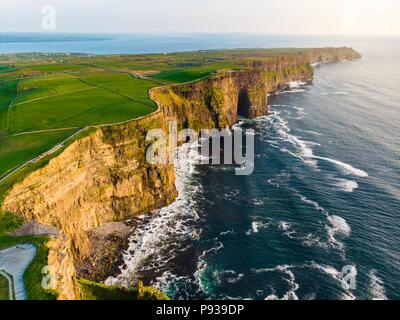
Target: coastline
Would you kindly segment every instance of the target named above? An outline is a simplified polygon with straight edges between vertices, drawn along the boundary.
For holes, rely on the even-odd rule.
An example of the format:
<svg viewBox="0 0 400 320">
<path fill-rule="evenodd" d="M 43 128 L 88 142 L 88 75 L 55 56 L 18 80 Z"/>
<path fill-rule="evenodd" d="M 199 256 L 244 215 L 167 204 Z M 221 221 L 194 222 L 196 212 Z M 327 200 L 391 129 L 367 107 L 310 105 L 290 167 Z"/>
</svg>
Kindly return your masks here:
<svg viewBox="0 0 400 320">
<path fill-rule="evenodd" d="M 117 127 L 121 127 L 121 129 L 126 130 L 127 126 L 133 125 L 137 126 L 141 126 L 142 122 L 146 122 L 155 119 L 165 118 L 166 119 L 161 119 L 163 123 L 167 118 L 172 118 L 175 111 L 177 111 L 167 107 L 165 101 L 161 102 L 155 98 L 156 99 L 152 99 L 157 103 L 158 109 L 157 111 L 140 119 L 131 120 L 110 126 L 114 127 L 113 129 L 109 128 L 109 125 L 99 126 L 99 130 L 103 131 L 103 134 L 108 132 L 112 134 L 115 132 L 114 128 Z M 196 81 L 185 84 L 169 86 L 165 87 L 155 88 L 151 90 L 150 94 L 153 96 L 155 91 L 160 90 L 170 90 L 173 88 L 179 87 L 179 88 L 193 85 L 197 86 L 199 83 Z M 171 194 L 167 196 L 168 200 L 167 202 L 174 202 L 176 198 L 176 193 L 174 190 L 170 190 Z M 228 121 L 231 126 L 238 122 L 230 116 L 223 121 Z M 215 75 L 198 82 L 203 82 L 212 81 L 209 79 L 215 78 L 219 79 L 221 75 Z M 175 177 L 169 177 L 167 182 L 170 186 L 172 181 L 175 182 Z M 263 94 L 270 94 L 274 91 L 268 91 Z M 218 124 L 221 128 L 224 122 Z M 118 147 L 119 143 L 115 141 L 115 145 Z M 284 83 L 277 87 L 284 87 Z M 210 123 L 208 119 L 203 119 L 207 122 Z M 306 80 L 301 78 L 295 80 Z M 261 112 L 265 114 L 265 109 Z M 105 139 L 100 137 L 99 136 L 100 140 Z M 103 223 L 97 223 L 101 226 Z M 170 166 L 167 170 L 171 170 Z M 257 115 L 257 112 L 256 113 L 251 115 Z M 144 126 L 148 126 L 145 123 Z M 92 141 L 89 145 L 93 143 Z M 118 132 L 118 128 L 116 129 Z M 148 211 L 147 209 L 144 211 Z M 88 249 L 82 250 L 84 251 Z M 32 216 L 32 214 L 29 215 Z M 259 115 L 263 114 L 258 114 Z"/>
</svg>

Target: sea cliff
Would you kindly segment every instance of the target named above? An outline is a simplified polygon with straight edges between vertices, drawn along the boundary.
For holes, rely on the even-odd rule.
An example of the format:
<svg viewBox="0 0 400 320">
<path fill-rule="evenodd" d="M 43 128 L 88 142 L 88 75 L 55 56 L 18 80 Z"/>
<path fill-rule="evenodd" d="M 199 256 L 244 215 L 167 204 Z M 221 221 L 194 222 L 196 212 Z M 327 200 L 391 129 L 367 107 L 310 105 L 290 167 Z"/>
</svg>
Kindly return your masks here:
<svg viewBox="0 0 400 320">
<path fill-rule="evenodd" d="M 26 220 L 32 220 L 57 227 L 61 232 L 49 242 L 49 264 L 55 272 L 55 286 L 60 299 L 80 299 L 81 295 L 77 279 L 81 276 L 94 281 L 103 281 L 116 261 L 116 251 L 120 250 L 128 234 L 126 226 L 109 227 L 105 237 L 109 244 L 102 250 L 97 250 L 98 230 L 111 223 L 120 222 L 133 218 L 141 214 L 170 204 L 176 197 L 174 165 L 149 165 L 145 156 L 149 144 L 146 140 L 146 134 L 150 129 L 159 128 L 167 130 L 169 120 L 175 120 L 181 128 L 224 128 L 234 125 L 240 116 L 252 118 L 267 114 L 269 93 L 286 88 L 291 81 L 312 80 L 314 72 L 311 64 L 361 58 L 357 52 L 348 48 L 327 48 L 309 50 L 264 61 L 252 60 L 240 71 L 225 71 L 201 80 L 184 84 L 155 88 L 150 91 L 150 96 L 158 105 L 158 111 L 143 118 L 109 126 L 99 126 L 89 135 L 74 142 L 44 167 L 32 173 L 12 188 L 3 203 L 3 209 L 16 214 Z"/>
</svg>

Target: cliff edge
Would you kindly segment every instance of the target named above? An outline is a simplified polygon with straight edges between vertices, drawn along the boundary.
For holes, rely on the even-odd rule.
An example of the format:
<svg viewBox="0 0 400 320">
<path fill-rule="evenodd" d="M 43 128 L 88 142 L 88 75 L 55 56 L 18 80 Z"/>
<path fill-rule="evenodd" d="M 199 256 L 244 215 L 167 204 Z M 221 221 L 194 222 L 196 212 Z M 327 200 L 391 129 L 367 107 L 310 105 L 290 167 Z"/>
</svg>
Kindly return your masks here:
<svg viewBox="0 0 400 320">
<path fill-rule="evenodd" d="M 91 134 L 74 142 L 44 167 L 32 173 L 11 189 L 3 204 L 3 209 L 16 214 L 26 220 L 34 220 L 40 223 L 54 226 L 62 231 L 49 242 L 49 264 L 56 271 L 55 284 L 60 299 L 81 299 L 77 278 L 84 277 L 96 282 L 104 280 L 117 251 L 121 249 L 119 245 L 106 246 L 102 256 L 94 244 L 93 234 L 97 235 L 96 230 L 109 223 L 124 221 L 144 213 L 170 204 L 176 197 L 174 165 L 151 165 L 146 162 L 145 154 L 149 145 L 145 138 L 148 131 L 155 128 L 167 129 L 169 120 L 176 120 L 181 128 L 228 128 L 237 122 L 239 116 L 254 118 L 268 113 L 268 93 L 287 88 L 290 81 L 309 80 L 313 78 L 312 64 L 333 61 L 358 59 L 362 56 L 350 48 L 327 48 L 309 50 L 279 57 L 266 61 L 250 61 L 242 71 L 224 71 L 205 79 L 185 84 L 168 86 L 152 89 L 150 95 L 158 104 L 158 111 L 141 119 L 105 127 L 99 127 Z M 118 239 L 118 231 L 111 242 L 123 243 L 127 235 Z"/>
</svg>

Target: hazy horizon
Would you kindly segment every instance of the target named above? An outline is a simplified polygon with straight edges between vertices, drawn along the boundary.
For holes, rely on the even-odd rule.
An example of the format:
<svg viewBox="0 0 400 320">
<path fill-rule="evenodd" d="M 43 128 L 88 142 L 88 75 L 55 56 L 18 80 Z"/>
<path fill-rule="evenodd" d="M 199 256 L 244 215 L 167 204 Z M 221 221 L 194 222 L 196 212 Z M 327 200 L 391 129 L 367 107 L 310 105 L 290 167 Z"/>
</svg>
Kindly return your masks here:
<svg viewBox="0 0 400 320">
<path fill-rule="evenodd" d="M 58 33 L 101 34 L 185 34 L 242 33 L 278 35 L 316 35 L 395 36 L 400 35 L 400 2 L 395 0 L 384 0 L 374 3 L 358 0 L 338 0 L 331 2 L 309 0 L 300 2 L 295 0 L 254 0 L 250 1 L 238 0 L 191 0 L 149 0 L 144 3 L 137 0 L 128 1 L 120 0 L 87 0 L 84 5 L 78 0 L 1 0 L 0 21 L 0 32 L 44 32 L 41 24 L 44 14 L 41 10 L 48 4 L 56 9 L 56 29 L 50 31 Z"/>
</svg>

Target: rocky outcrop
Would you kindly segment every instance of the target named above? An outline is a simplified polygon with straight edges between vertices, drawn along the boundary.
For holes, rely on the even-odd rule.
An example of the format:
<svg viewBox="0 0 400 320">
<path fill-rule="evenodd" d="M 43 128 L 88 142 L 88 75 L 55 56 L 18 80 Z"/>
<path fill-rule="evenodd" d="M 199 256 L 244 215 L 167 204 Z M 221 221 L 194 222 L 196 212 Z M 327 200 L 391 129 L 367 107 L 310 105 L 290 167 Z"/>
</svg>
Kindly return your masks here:
<svg viewBox="0 0 400 320">
<path fill-rule="evenodd" d="M 235 72 L 226 71 L 196 82 L 153 89 L 150 96 L 160 105 L 158 111 L 142 119 L 106 127 L 99 127 L 89 135 L 74 142 L 60 155 L 53 159 L 44 167 L 31 174 L 12 189 L 3 204 L 4 209 L 17 214 L 27 220 L 34 220 L 42 224 L 53 225 L 61 230 L 60 236 L 50 241 L 49 263 L 56 272 L 56 289 L 60 299 L 79 299 L 80 295 L 76 277 L 78 268 L 80 275 L 87 275 L 92 278 L 104 277 L 104 264 L 112 263 L 113 251 L 118 250 L 119 246 L 111 245 L 112 240 L 121 241 L 114 232 L 107 233 L 99 232 L 102 226 L 111 222 L 127 220 L 144 212 L 165 206 L 172 202 L 176 196 L 174 170 L 173 165 L 150 165 L 144 157 L 149 144 L 145 138 L 148 131 L 154 128 L 167 129 L 168 120 L 176 120 L 180 127 L 189 127 L 193 129 L 208 128 L 222 128 L 233 125 L 242 116 L 253 118 L 268 113 L 268 92 L 286 88 L 290 81 L 311 79 L 314 71 L 309 63 L 358 58 L 358 54 L 354 50 L 341 48 L 313 50 L 270 59 L 250 62 L 241 71 Z M 110 242 L 99 250 L 102 239 Z M 87 270 L 98 267 L 102 271 L 98 273 Z M 94 253 L 96 257 L 93 263 L 89 263 Z"/>
<path fill-rule="evenodd" d="M 13 232 L 10 233 L 10 236 L 16 237 L 29 236 L 56 236 L 59 234 L 59 230 L 53 226 L 40 224 L 33 220 L 26 223 L 21 227 Z"/>
</svg>

